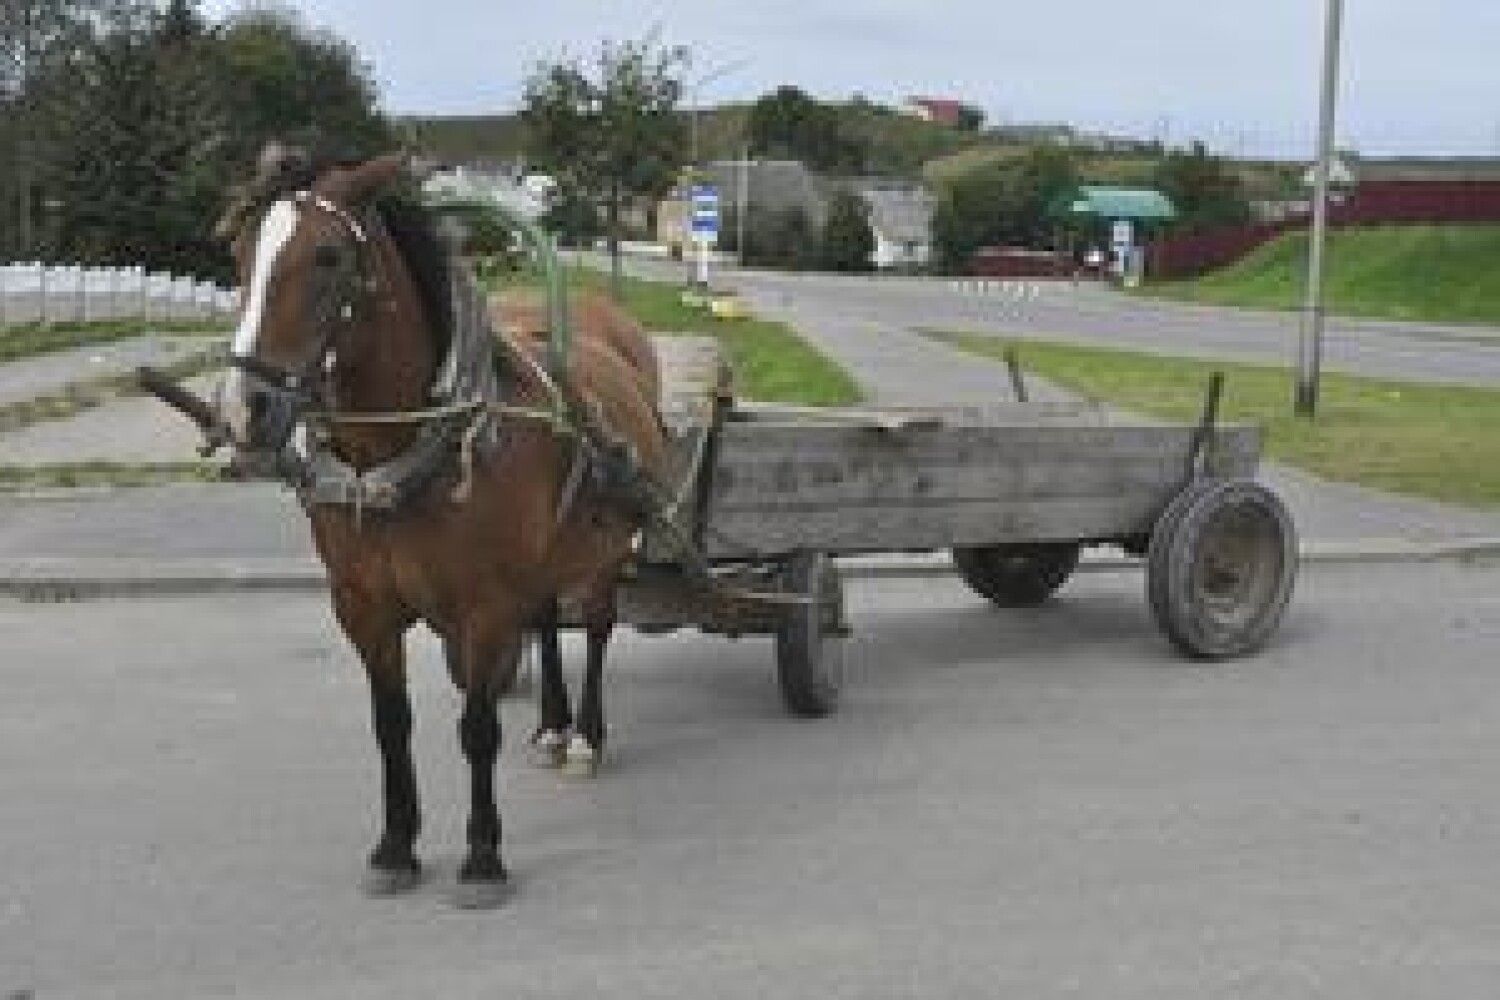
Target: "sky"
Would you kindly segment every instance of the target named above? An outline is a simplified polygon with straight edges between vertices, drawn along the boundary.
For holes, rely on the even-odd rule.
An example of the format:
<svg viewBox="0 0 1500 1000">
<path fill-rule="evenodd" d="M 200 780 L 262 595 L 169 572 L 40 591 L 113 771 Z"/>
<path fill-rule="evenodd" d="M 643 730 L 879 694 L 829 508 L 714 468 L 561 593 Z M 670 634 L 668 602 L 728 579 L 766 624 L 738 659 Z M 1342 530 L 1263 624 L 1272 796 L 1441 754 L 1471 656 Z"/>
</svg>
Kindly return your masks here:
<svg viewBox="0 0 1500 1000">
<path fill-rule="evenodd" d="M 694 104 L 748 100 L 782 83 L 794 83 L 824 99 L 858 94 L 893 104 L 915 94 L 957 97 L 984 108 L 991 122 L 1067 122 L 1085 128 L 1182 143 L 1200 137 L 1222 153 L 1293 158 L 1310 157 L 1316 128 L 1325 0 L 733 0 L 282 0 L 313 24 L 331 29 L 355 44 L 369 62 L 388 110 L 398 113 L 471 114 L 514 110 L 527 72 L 536 62 L 562 55 L 588 55 L 605 39 L 637 38 L 657 27 L 664 42 L 689 46 L 695 58 L 688 80 L 717 75 L 696 89 Z M 1494 0 L 1346 0 L 1338 142 L 1368 154 L 1500 154 L 1500 2 Z M 217 16 L 238 8 L 243 0 L 206 0 L 204 10 Z"/>
</svg>

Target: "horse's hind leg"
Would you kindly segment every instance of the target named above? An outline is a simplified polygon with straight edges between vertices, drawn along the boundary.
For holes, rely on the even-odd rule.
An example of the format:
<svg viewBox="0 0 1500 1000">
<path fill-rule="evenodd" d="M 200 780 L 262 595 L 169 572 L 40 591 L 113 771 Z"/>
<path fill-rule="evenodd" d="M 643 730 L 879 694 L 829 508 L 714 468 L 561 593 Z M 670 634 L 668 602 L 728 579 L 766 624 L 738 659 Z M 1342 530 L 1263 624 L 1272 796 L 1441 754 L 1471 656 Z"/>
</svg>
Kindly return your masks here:
<svg viewBox="0 0 1500 1000">
<path fill-rule="evenodd" d="M 563 675 L 558 635 L 558 608 L 554 600 L 536 624 L 537 641 L 540 652 L 539 705 L 539 724 L 530 741 L 533 761 L 541 766 L 555 767 L 563 765 L 567 742 L 567 734 L 572 722 L 567 689 Z"/>
<path fill-rule="evenodd" d="M 568 773 L 580 776 L 594 776 L 603 754 L 606 736 L 602 693 L 603 670 L 607 646 L 616 622 L 616 607 L 613 581 L 590 597 L 584 608 L 587 648 L 583 689 L 581 694 L 574 735 L 568 747 L 566 765 Z"/>
</svg>

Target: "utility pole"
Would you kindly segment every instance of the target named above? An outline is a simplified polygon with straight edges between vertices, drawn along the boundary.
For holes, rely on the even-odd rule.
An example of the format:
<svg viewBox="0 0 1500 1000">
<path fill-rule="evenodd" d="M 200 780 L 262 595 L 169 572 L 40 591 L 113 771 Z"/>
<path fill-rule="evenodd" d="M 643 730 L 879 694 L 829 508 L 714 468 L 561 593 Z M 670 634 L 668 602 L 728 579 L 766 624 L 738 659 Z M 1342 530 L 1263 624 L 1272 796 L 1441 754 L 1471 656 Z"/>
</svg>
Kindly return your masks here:
<svg viewBox="0 0 1500 1000">
<path fill-rule="evenodd" d="M 750 161 L 749 156 L 749 148 L 746 144 L 742 149 L 740 164 L 740 179 L 736 217 L 736 248 L 739 268 L 743 269 L 745 264 L 745 249 L 746 219 L 749 208 L 749 197 L 748 192 Z"/>
<path fill-rule="evenodd" d="M 1327 0 L 1327 14 L 1317 158 L 1314 175 L 1313 214 L 1306 299 L 1300 325 L 1295 413 L 1310 418 L 1315 416 L 1318 403 L 1324 321 L 1323 285 L 1328 223 L 1328 202 L 1335 124 L 1343 0 Z"/>
</svg>

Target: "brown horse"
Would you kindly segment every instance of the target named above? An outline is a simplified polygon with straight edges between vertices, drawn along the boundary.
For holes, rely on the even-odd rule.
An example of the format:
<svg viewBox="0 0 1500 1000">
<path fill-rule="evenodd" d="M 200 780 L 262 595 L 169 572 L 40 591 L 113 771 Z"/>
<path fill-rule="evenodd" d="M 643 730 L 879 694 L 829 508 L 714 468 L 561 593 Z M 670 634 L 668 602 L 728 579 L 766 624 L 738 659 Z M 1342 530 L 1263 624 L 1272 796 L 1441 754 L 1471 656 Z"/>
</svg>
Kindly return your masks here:
<svg viewBox="0 0 1500 1000">
<path fill-rule="evenodd" d="M 546 322 L 535 306 L 523 302 L 491 308 L 491 318 L 518 347 L 502 366 L 505 413 L 466 473 L 459 458 L 394 510 L 377 512 L 303 498 L 318 553 L 327 568 L 335 616 L 363 661 L 372 694 L 373 727 L 383 762 L 384 828 L 370 859 L 376 891 L 397 891 L 417 881 L 418 792 L 409 745 L 412 721 L 403 660 L 403 634 L 422 621 L 445 640 L 451 677 L 464 696 L 458 736 L 471 772 L 471 807 L 461 881 L 490 891 L 506 878 L 499 850 L 501 824 L 492 784 L 501 740 L 496 700 L 512 681 L 527 629 L 554 630 L 559 600 L 577 605 L 588 637 L 585 681 L 575 726 L 552 637 L 542 657 L 540 742 L 551 755 L 560 753 L 565 732 L 585 760 L 597 758 L 606 739 L 600 686 L 605 648 L 615 622 L 615 585 L 642 516 L 611 493 L 606 475 L 582 462 L 578 441 L 525 414 L 548 407 L 553 393 L 544 364 Z M 415 412 L 427 407 L 453 330 L 428 257 L 375 206 L 377 196 L 404 175 L 405 159 L 395 155 L 344 167 L 312 171 L 265 193 L 263 213 L 235 244 L 245 296 L 233 346 L 236 363 L 220 392 L 220 412 L 238 451 L 263 455 L 283 452 L 310 411 L 335 415 L 325 431 L 326 447 L 346 466 L 360 472 L 388 463 L 414 446 L 422 430 L 411 424 L 344 424 L 337 415 Z M 656 408 L 657 368 L 650 344 L 636 325 L 606 302 L 578 301 L 566 377 L 559 380 L 646 474 L 660 475 L 666 449 Z"/>
</svg>

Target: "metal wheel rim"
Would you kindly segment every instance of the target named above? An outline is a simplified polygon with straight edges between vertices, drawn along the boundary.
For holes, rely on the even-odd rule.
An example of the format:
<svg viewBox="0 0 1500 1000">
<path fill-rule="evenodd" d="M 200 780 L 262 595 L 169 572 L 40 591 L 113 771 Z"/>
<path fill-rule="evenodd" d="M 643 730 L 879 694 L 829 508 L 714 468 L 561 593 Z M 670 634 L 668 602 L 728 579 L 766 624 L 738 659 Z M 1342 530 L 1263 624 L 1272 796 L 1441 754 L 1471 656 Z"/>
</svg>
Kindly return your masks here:
<svg viewBox="0 0 1500 1000">
<path fill-rule="evenodd" d="M 1190 597 L 1204 624 L 1216 632 L 1241 632 L 1250 628 L 1275 602 L 1286 567 L 1280 525 L 1272 512 L 1252 500 L 1242 500 L 1217 510 L 1203 529 L 1189 572 Z"/>
</svg>

